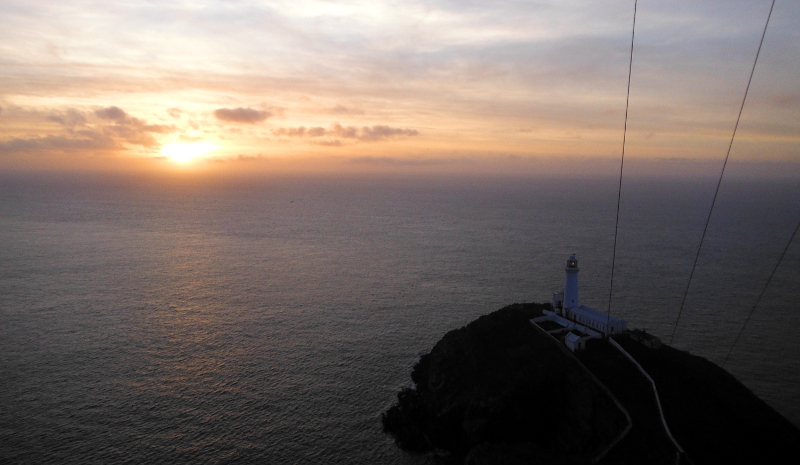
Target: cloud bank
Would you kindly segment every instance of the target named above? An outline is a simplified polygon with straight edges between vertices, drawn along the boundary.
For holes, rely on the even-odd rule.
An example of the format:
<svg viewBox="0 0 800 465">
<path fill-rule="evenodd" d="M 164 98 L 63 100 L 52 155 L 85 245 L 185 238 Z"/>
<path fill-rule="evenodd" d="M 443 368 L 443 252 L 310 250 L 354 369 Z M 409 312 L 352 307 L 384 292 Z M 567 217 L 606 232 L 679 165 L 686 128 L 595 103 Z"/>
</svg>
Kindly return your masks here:
<svg viewBox="0 0 800 465">
<path fill-rule="evenodd" d="M 0 143 L 0 153 L 9 154 L 13 153 L 60 152 L 64 153 L 94 151 L 104 152 L 124 150 L 129 145 L 151 148 L 160 145 L 153 134 L 168 134 L 177 130 L 174 126 L 150 124 L 138 118 L 133 117 L 117 106 L 111 106 L 84 112 L 71 108 L 61 112 L 52 112 L 43 119 L 56 123 L 61 126 L 59 133 L 24 137 L 15 137 Z M 34 115 L 38 113 L 33 111 L 28 113 Z"/>
<path fill-rule="evenodd" d="M 180 1 L 87 4 L 79 1 L 5 0 L 0 8 L 0 31 L 13 40 L 0 49 L 0 148 L 4 154 L 43 151 L 123 151 L 132 156 L 148 156 L 165 142 L 208 141 L 219 145 L 218 156 L 263 154 L 267 157 L 344 156 L 324 147 L 347 146 L 348 155 L 393 160 L 418 154 L 482 153 L 562 156 L 617 157 L 621 146 L 631 34 L 632 1 L 495 1 L 411 0 L 403 3 L 300 0 L 289 2 L 202 2 L 190 8 Z M 768 0 L 679 0 L 638 4 L 626 154 L 644 158 L 718 159 L 724 155 L 769 8 Z M 800 2 L 776 2 L 731 156 L 764 160 L 796 160 L 800 150 L 800 86 L 796 71 L 800 68 Z"/>
<path fill-rule="evenodd" d="M 238 107 L 233 109 L 225 108 L 218 109 L 213 112 L 214 116 L 221 121 L 237 123 L 252 124 L 262 122 L 272 116 L 272 113 L 267 111 L 261 111 L 249 108 Z"/>
<path fill-rule="evenodd" d="M 307 128 L 303 126 L 273 129 L 272 133 L 277 136 L 308 138 L 331 137 L 335 138 L 350 139 L 367 142 L 373 142 L 404 137 L 412 137 L 420 134 L 416 129 L 402 128 L 396 128 L 385 125 L 364 126 L 360 128 L 353 126 L 343 126 L 338 123 L 334 123 L 327 129 L 320 127 L 313 127 Z M 320 145 L 341 145 L 338 143 L 331 143 L 334 141 L 329 141 L 328 143 Z"/>
</svg>

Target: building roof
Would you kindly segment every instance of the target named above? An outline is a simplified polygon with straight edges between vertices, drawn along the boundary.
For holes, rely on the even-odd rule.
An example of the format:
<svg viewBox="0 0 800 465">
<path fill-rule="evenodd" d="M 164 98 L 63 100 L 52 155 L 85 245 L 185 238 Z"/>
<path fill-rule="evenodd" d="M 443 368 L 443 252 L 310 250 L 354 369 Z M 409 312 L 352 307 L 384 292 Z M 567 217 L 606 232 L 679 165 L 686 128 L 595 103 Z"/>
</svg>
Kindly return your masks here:
<svg viewBox="0 0 800 465">
<path fill-rule="evenodd" d="M 605 323 L 608 321 L 612 326 L 616 323 L 620 324 L 624 323 L 624 320 L 618 317 L 610 316 L 606 313 L 593 308 L 582 305 L 570 308 L 570 310 L 573 314 L 577 314 L 598 322 Z"/>
</svg>

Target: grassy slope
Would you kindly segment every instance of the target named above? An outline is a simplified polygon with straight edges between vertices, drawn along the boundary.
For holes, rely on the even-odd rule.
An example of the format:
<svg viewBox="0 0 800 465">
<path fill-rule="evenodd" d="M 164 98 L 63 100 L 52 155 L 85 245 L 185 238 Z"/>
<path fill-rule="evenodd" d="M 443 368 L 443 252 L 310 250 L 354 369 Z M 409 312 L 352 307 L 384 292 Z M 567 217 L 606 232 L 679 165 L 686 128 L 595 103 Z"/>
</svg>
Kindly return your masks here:
<svg viewBox="0 0 800 465">
<path fill-rule="evenodd" d="M 776 462 L 783 462 L 782 457 L 791 457 L 800 461 L 800 431 L 792 424 L 755 395 L 724 369 L 703 358 L 665 346 L 657 350 L 650 349 L 625 337 L 615 338 L 643 367 L 655 381 L 670 430 L 692 460 L 698 465 L 706 463 L 744 464 Z"/>
<path fill-rule="evenodd" d="M 586 462 L 619 434 L 626 425 L 625 418 L 612 401 L 588 376 L 573 357 L 565 353 L 557 343 L 531 326 L 528 319 L 540 314 L 542 306 L 528 304 L 510 306 L 480 318 L 465 327 L 449 332 L 417 364 L 412 374 L 417 391 L 405 390 L 398 395 L 399 402 L 383 416 L 385 430 L 394 434 L 400 446 L 412 450 L 446 449 L 460 459 L 470 454 L 469 463 L 493 463 L 491 457 L 505 456 L 504 462 L 511 462 L 511 456 L 537 457 L 539 463 Z"/>
<path fill-rule="evenodd" d="M 535 304 L 516 304 L 481 317 L 466 326 L 449 332 L 417 363 L 411 376 L 418 389 L 405 389 L 398 394 L 398 403 L 383 415 L 384 430 L 393 434 L 399 446 L 412 451 L 449 451 L 453 460 L 470 464 L 559 463 L 585 463 L 622 431 L 626 424 L 624 416 L 586 374 L 575 358 L 565 352 L 553 339 L 532 328 L 527 320 L 540 314 L 543 306 Z M 725 371 L 703 358 L 666 347 L 653 351 L 623 336 L 614 338 L 634 356 L 656 382 L 670 430 L 696 465 L 777 462 L 783 457 L 800 457 L 800 431 Z M 674 463 L 675 449 L 664 436 L 651 387 L 633 365 L 605 341 L 591 341 L 579 358 L 615 395 L 631 414 L 635 426 L 626 438 L 612 449 L 602 463 Z"/>
<path fill-rule="evenodd" d="M 606 464 L 674 464 L 677 450 L 666 435 L 651 385 L 632 363 L 606 341 L 598 339 L 588 341 L 586 350 L 577 354 L 579 359 L 599 380 L 603 382 L 628 411 L 632 419 L 633 427 L 625 439 L 614 447 L 602 462 Z"/>
</svg>

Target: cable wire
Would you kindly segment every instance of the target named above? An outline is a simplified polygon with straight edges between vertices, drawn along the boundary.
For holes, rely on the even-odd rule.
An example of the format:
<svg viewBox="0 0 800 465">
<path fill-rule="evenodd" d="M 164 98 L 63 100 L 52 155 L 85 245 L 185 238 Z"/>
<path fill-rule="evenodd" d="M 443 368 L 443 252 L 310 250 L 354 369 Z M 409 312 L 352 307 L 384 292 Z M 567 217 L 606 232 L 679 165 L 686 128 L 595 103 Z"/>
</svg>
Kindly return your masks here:
<svg viewBox="0 0 800 465">
<path fill-rule="evenodd" d="M 800 220 L 798 223 L 770 275 L 764 287 L 755 302 L 742 327 L 737 335 L 724 360 L 721 367 L 724 367 L 728 360 L 734 348 L 738 342 L 746 327 L 755 311 L 763 296 L 769 286 L 774 275 L 779 267 L 797 232 L 800 227 Z"/>
<path fill-rule="evenodd" d="M 631 43 L 630 52 L 628 81 L 627 86 L 626 106 L 621 160 L 616 215 L 614 241 L 612 256 L 612 262 L 611 277 L 609 293 L 607 315 L 607 329 L 610 325 L 611 307 L 616 253 L 621 195 L 626 140 L 629 104 L 632 70 L 632 63 L 634 47 L 635 31 L 636 16 L 638 0 L 635 0 L 634 8 Z"/>
<path fill-rule="evenodd" d="M 671 345 L 684 308 L 685 303 L 703 244 L 714 208 L 727 163 L 731 152 L 732 146 L 741 117 L 751 83 L 767 29 L 774 6 L 776 0 L 772 0 L 771 6 L 767 18 L 747 85 L 733 132 L 715 191 L 710 209 L 696 254 L 686 289 L 683 297 L 678 315 L 671 335 L 669 344 Z"/>
</svg>

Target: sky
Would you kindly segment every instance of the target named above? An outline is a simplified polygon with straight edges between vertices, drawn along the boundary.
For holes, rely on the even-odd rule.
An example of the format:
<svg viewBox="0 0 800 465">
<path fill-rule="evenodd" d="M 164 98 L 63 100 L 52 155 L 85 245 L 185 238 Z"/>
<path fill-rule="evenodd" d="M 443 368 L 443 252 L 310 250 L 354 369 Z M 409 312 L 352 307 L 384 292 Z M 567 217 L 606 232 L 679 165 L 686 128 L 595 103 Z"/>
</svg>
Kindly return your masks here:
<svg viewBox="0 0 800 465">
<path fill-rule="evenodd" d="M 348 172 L 408 171 L 454 173 L 589 173 L 618 171 L 622 147 L 634 1 L 330 1 L 158 1 L 0 0 L 0 169 L 63 171 L 167 171 L 194 170 L 244 172 Z M 625 165 L 632 172 L 717 172 L 725 156 L 770 6 L 770 0 L 649 1 L 638 2 Z M 731 155 L 732 170 L 769 172 L 800 177 L 800 32 L 800 2 L 777 0 Z"/>
</svg>

